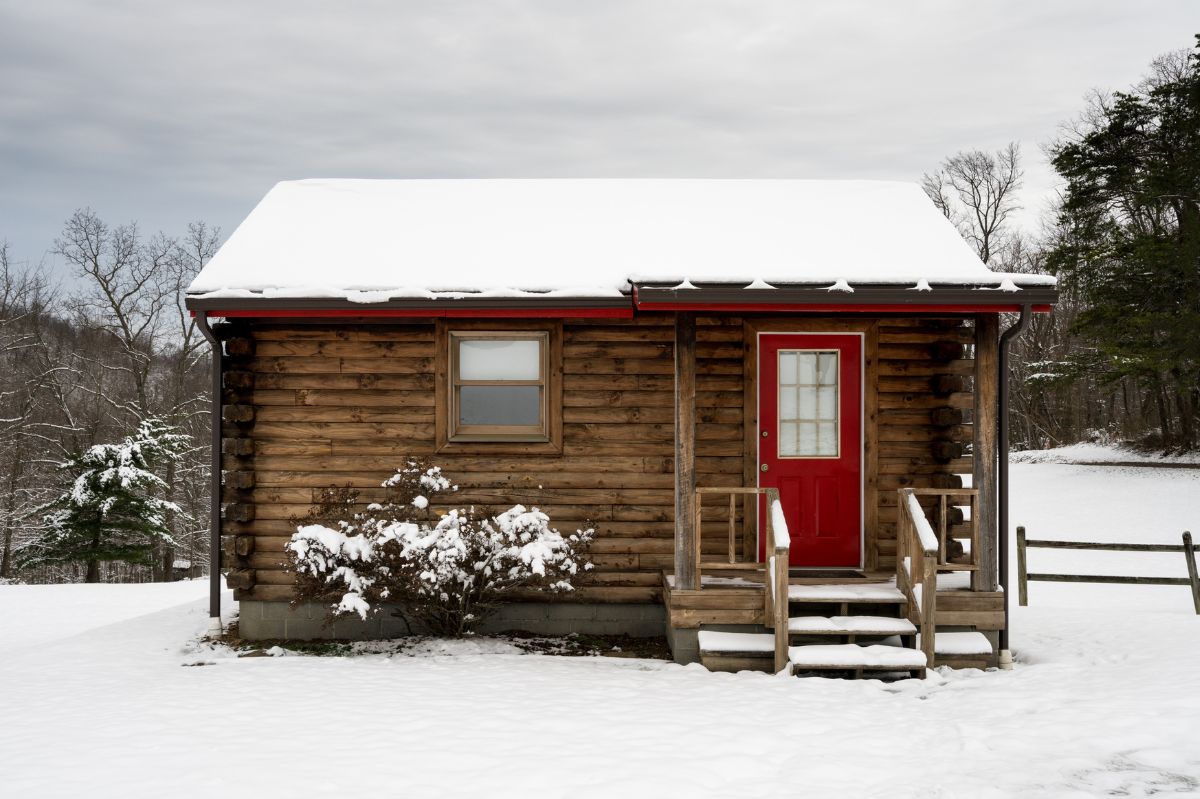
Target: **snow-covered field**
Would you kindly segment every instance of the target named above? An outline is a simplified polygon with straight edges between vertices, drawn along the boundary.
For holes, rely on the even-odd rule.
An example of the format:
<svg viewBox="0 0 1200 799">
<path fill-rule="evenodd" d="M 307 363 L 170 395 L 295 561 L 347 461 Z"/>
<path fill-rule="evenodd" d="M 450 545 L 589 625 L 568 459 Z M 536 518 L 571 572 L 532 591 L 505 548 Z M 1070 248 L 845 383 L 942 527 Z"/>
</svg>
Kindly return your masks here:
<svg viewBox="0 0 1200 799">
<path fill-rule="evenodd" d="M 0 796 L 176 797 L 308 796 L 519 797 L 929 797 L 1200 796 L 1200 625 L 1185 588 L 1032 584 L 1030 608 L 1013 608 L 1013 642 L 1019 663 L 1012 672 L 932 674 L 928 680 L 884 683 L 718 674 L 656 661 L 518 655 L 500 641 L 433 649 L 420 656 L 238 658 L 194 643 L 205 624 L 205 583 L 145 586 L 0 586 Z M 1013 523 L 1027 525 L 1030 536 L 1175 542 L 1183 529 L 1200 530 L 1200 470 L 1023 464 L 1013 467 Z M 1074 554 L 1072 570 L 1184 574 L 1181 555 Z M 1041 571 L 1064 565 L 1059 552 L 1033 551 L 1031 567 Z"/>
</svg>

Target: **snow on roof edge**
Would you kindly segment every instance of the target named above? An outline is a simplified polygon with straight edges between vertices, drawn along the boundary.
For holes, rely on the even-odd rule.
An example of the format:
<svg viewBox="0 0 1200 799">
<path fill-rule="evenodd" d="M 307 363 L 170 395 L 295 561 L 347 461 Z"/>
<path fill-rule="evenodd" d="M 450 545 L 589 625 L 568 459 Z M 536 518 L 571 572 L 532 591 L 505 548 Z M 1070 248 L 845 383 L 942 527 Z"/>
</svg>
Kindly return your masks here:
<svg viewBox="0 0 1200 799">
<path fill-rule="evenodd" d="M 406 298 L 513 297 L 605 298 L 625 296 L 634 284 L 678 284 L 767 287 L 890 286 L 976 286 L 1007 290 L 1056 284 L 1050 275 L 1006 275 L 989 270 L 915 184 L 875 181 L 736 180 L 315 180 L 279 182 L 256 206 L 187 290 L 192 298 L 339 298 L 364 304 Z M 865 236 L 857 225 L 864 215 L 872 219 L 871 233 Z"/>
</svg>

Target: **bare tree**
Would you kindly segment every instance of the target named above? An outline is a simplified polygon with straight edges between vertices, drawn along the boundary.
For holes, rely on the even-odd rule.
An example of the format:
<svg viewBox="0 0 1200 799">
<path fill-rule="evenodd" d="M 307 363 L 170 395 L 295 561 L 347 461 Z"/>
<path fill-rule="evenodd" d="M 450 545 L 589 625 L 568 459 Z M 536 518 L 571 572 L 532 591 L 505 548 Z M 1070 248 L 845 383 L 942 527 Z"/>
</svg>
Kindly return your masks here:
<svg viewBox="0 0 1200 799">
<path fill-rule="evenodd" d="M 923 175 L 922 186 L 935 204 L 975 249 L 984 263 L 990 263 L 1012 245 L 1013 233 L 1009 226 L 1011 217 L 1020 207 L 1015 196 L 1023 178 L 1019 147 L 1015 142 L 993 153 L 976 150 L 960 152 L 946 159 L 935 172 Z"/>
<path fill-rule="evenodd" d="M 14 546 L 18 532 L 23 529 L 29 511 L 39 497 L 36 487 L 41 452 L 46 444 L 37 436 L 44 420 L 46 389 L 54 377 L 55 368 L 45 356 L 41 331 L 51 299 L 51 292 L 45 271 L 39 267 L 19 266 L 12 261 L 6 241 L 0 243 L 0 483 L 3 487 L 3 496 L 0 500 L 0 578 L 10 578 L 13 573 Z"/>
</svg>

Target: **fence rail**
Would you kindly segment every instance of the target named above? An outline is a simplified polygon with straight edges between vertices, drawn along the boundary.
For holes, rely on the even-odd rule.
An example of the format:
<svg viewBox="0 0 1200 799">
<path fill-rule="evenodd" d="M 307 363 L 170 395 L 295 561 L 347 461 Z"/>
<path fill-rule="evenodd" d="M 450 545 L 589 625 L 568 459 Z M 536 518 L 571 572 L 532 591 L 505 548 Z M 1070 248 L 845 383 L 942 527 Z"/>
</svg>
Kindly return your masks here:
<svg viewBox="0 0 1200 799">
<path fill-rule="evenodd" d="M 1028 606 L 1028 582 L 1034 581 L 1112 584 L 1159 585 L 1173 585 L 1190 586 L 1195 610 L 1200 616 L 1200 584 L 1195 553 L 1199 547 L 1195 546 L 1190 531 L 1182 533 L 1182 544 L 1156 544 L 1039 540 L 1027 539 L 1025 527 L 1017 527 L 1018 580 L 1019 602 L 1021 606 Z M 1139 552 L 1180 552 L 1184 554 L 1188 577 L 1179 577 L 1033 573 L 1027 571 L 1027 548 L 1104 551 Z"/>
</svg>

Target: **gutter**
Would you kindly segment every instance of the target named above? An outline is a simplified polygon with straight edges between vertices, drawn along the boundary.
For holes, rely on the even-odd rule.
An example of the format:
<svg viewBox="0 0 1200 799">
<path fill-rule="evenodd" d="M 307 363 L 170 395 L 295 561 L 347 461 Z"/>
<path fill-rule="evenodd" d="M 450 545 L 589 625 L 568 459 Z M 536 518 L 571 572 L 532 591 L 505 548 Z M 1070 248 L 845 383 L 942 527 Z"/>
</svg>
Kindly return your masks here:
<svg viewBox="0 0 1200 799">
<path fill-rule="evenodd" d="M 1031 308 L 1029 304 L 1021 305 L 1020 317 L 1017 322 L 1004 331 L 1000 338 L 998 357 L 999 384 L 998 453 L 999 462 L 997 475 L 999 559 L 999 581 L 1003 590 L 1004 625 L 999 636 L 999 643 L 1001 668 L 1011 668 L 1011 654 L 1009 650 L 1009 545 L 1009 378 L 1008 359 L 1010 342 L 1027 330 L 1031 320 Z"/>
<path fill-rule="evenodd" d="M 222 392 L 223 348 L 210 327 L 207 312 L 200 310 L 195 313 L 196 324 L 210 345 L 212 352 L 211 455 L 210 512 L 209 618 L 208 635 L 219 636 L 223 631 L 221 620 L 221 481 L 221 428 L 223 399 Z"/>
</svg>

